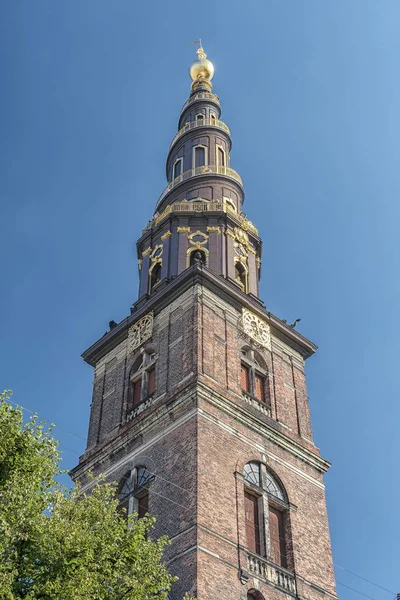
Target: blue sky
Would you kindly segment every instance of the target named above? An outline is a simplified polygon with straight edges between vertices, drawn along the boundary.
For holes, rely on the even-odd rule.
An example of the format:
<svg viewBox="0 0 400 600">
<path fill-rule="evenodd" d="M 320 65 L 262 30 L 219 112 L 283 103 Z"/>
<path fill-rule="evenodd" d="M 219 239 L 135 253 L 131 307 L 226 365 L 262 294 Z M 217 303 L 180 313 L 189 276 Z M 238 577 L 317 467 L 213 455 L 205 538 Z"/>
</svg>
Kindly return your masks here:
<svg viewBox="0 0 400 600">
<path fill-rule="evenodd" d="M 222 99 L 223 117 L 233 132 L 232 166 L 243 176 L 246 192 L 245 212 L 258 227 L 264 243 L 261 294 L 269 310 L 287 321 L 302 317 L 299 330 L 321 348 L 306 365 L 315 441 L 333 465 L 326 478 L 328 506 L 335 563 L 397 593 L 400 589 L 398 576 L 400 520 L 397 504 L 400 491 L 397 436 L 400 417 L 397 371 L 400 292 L 398 268 L 399 245 L 400 3 L 396 0 L 272 0 L 138 3 L 131 0 L 104 1 L 3 0 L 0 7 L 0 60 L 2 91 L 0 129 L 1 304 L 0 387 L 14 388 L 14 399 L 59 425 L 56 432 L 63 448 L 65 468 L 73 467 L 84 448 L 91 397 L 92 370 L 80 360 L 80 353 L 107 330 L 108 321 L 125 318 L 137 294 L 137 266 L 135 244 L 165 184 L 165 160 L 181 107 L 191 89 L 187 69 L 195 53 L 189 42 L 201 36 L 208 56 L 215 64 L 214 90 Z M 390 600 L 390 594 L 338 568 L 337 580 L 377 600 Z M 338 583 L 340 598 L 353 600 L 363 597 Z"/>
</svg>

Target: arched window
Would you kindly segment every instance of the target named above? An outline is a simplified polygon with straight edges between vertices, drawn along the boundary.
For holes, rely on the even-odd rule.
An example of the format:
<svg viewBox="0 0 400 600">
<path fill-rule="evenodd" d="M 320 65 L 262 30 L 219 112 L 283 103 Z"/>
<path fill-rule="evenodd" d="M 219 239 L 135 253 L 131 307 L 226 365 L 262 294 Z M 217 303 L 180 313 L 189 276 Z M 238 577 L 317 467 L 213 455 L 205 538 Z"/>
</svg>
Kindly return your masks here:
<svg viewBox="0 0 400 600">
<path fill-rule="evenodd" d="M 276 564 L 285 568 L 288 568 L 287 553 L 288 544 L 287 523 L 288 504 L 286 494 L 276 477 L 261 463 L 252 461 L 246 464 L 243 473 L 245 484 L 244 498 L 245 508 L 245 521 L 247 544 L 249 550 L 257 554 L 266 555 L 267 559 Z M 263 515 L 266 510 L 268 511 L 268 519 Z"/>
<path fill-rule="evenodd" d="M 217 146 L 217 165 L 222 167 L 226 166 L 225 154 L 225 150 L 220 146 Z"/>
<path fill-rule="evenodd" d="M 247 595 L 247 600 L 264 600 L 264 596 L 257 590 L 250 590 Z"/>
<path fill-rule="evenodd" d="M 257 352 L 250 348 L 242 348 L 241 353 L 241 382 L 242 392 L 249 394 L 261 402 L 270 405 L 269 380 L 265 362 Z"/>
<path fill-rule="evenodd" d="M 161 280 L 162 264 L 161 262 L 155 262 L 152 266 L 150 272 L 149 271 L 150 281 L 150 292 L 159 284 Z"/>
<path fill-rule="evenodd" d="M 150 473 L 146 467 L 140 466 L 135 469 L 135 480 L 134 499 L 135 497 L 134 505 L 134 509 L 137 513 L 139 518 L 144 517 L 149 511 L 149 485 L 152 479 L 152 477 Z"/>
<path fill-rule="evenodd" d="M 193 168 L 196 168 L 204 166 L 207 164 L 207 149 L 205 146 L 199 145 L 194 147 L 193 148 Z"/>
<path fill-rule="evenodd" d="M 243 292 L 247 293 L 247 271 L 245 267 L 241 262 L 237 261 L 235 263 L 235 280 L 239 285 L 241 288 Z"/>
<path fill-rule="evenodd" d="M 122 479 L 118 487 L 118 496 L 119 504 L 118 508 L 124 517 L 127 517 L 130 512 L 130 500 L 132 493 L 132 488 L 131 473 L 129 470 Z"/>
<path fill-rule="evenodd" d="M 135 361 L 132 367 L 130 377 L 130 385 L 128 403 L 128 414 L 139 406 L 141 402 L 152 397 L 154 395 L 156 387 L 155 372 L 155 353 L 151 352 L 144 352 Z"/>
<path fill-rule="evenodd" d="M 212 125 L 215 125 L 216 123 L 216 118 L 215 114 L 211 113 L 210 116 L 210 120 Z"/>
<path fill-rule="evenodd" d="M 196 263 L 201 262 L 204 266 L 206 263 L 206 257 L 205 252 L 201 250 L 196 249 L 190 253 L 190 266 L 192 266 Z"/>
<path fill-rule="evenodd" d="M 126 517 L 133 512 L 137 512 L 138 518 L 144 517 L 148 512 L 149 504 L 149 485 L 154 477 L 150 473 L 147 468 L 143 466 L 139 466 L 125 474 L 118 487 L 119 510 L 122 511 L 124 516 Z"/>
<path fill-rule="evenodd" d="M 183 160 L 184 159 L 180 158 L 176 160 L 173 166 L 172 180 L 178 177 L 182 174 L 182 166 Z"/>
<path fill-rule="evenodd" d="M 204 115 L 200 113 L 196 115 L 196 120 L 197 124 L 202 125 L 204 122 Z"/>
</svg>

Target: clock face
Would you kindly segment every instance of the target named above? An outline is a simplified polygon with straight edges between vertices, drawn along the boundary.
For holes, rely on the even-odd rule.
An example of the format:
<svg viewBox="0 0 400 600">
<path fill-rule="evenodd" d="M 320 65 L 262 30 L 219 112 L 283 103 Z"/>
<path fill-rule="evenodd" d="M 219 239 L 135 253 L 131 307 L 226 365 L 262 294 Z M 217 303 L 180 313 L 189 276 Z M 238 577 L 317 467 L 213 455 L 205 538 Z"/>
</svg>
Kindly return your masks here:
<svg viewBox="0 0 400 600">
<path fill-rule="evenodd" d="M 271 346 L 270 326 L 266 323 L 256 315 L 246 309 L 243 309 L 243 315 L 242 313 L 244 331 L 252 338 L 259 343 L 268 348 L 272 347 Z"/>
<path fill-rule="evenodd" d="M 128 353 L 133 351 L 141 345 L 145 341 L 151 337 L 153 328 L 153 312 L 146 315 L 136 323 L 130 327 L 128 334 Z"/>
</svg>

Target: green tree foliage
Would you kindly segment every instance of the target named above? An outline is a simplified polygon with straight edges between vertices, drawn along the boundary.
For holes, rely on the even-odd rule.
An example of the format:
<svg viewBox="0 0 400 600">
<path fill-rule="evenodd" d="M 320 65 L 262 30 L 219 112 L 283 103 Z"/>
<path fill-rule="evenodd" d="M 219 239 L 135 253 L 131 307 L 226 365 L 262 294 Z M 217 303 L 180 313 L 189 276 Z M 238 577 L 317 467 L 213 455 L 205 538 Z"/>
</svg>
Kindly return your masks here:
<svg viewBox="0 0 400 600">
<path fill-rule="evenodd" d="M 68 490 L 56 481 L 61 472 L 58 445 L 50 432 L 34 417 L 27 423 L 23 422 L 22 411 L 8 404 L 10 392 L 0 393 L 0 600 L 30 599 L 37 600 L 127 600 L 165 599 L 174 579 L 168 572 L 162 560 L 163 549 L 168 542 L 165 537 L 157 540 L 150 538 L 154 519 L 129 517 L 129 524 L 118 511 L 118 503 L 115 497 L 115 486 L 101 481 L 96 481 L 89 495 L 82 494 L 78 487 Z"/>
</svg>

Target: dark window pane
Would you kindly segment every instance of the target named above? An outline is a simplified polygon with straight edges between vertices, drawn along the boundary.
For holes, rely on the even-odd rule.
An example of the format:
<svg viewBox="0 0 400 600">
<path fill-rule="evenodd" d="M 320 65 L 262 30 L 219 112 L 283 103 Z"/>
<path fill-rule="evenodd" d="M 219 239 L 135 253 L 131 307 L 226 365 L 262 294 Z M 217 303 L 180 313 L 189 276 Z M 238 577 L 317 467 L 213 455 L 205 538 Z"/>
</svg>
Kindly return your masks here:
<svg viewBox="0 0 400 600">
<path fill-rule="evenodd" d="M 224 151 L 220 148 L 218 148 L 218 165 L 221 166 L 225 166 L 225 155 Z"/>
<path fill-rule="evenodd" d="M 148 373 L 148 396 L 150 396 L 154 393 L 155 389 L 155 368 L 153 367 Z"/>
<path fill-rule="evenodd" d="M 271 506 L 269 508 L 269 527 L 270 533 L 271 559 L 274 563 L 283 567 L 287 567 L 286 560 L 284 532 L 284 515 L 281 511 Z"/>
<path fill-rule="evenodd" d="M 249 392 L 250 390 L 250 384 L 249 369 L 245 366 L 242 363 L 241 368 L 241 382 L 242 390 Z"/>
<path fill-rule="evenodd" d="M 265 379 L 261 376 L 257 374 L 255 376 L 255 395 L 260 401 L 264 402 L 265 400 L 265 391 L 264 393 L 265 385 Z"/>
<path fill-rule="evenodd" d="M 205 148 L 199 147 L 198 146 L 195 150 L 195 167 L 205 166 Z"/>
<path fill-rule="evenodd" d="M 174 168 L 173 178 L 175 178 L 181 175 L 182 169 L 182 161 L 180 160 L 175 163 Z"/>
<path fill-rule="evenodd" d="M 260 554 L 260 536 L 259 521 L 258 502 L 258 498 L 246 492 L 245 493 L 245 523 L 247 542 L 247 546 L 250 551 Z"/>
<path fill-rule="evenodd" d="M 137 406 L 140 403 L 141 399 L 141 393 L 142 381 L 143 380 L 139 379 L 138 380 L 134 382 L 133 395 L 133 407 Z"/>
<path fill-rule="evenodd" d="M 148 502 L 149 496 L 147 492 L 145 495 L 141 496 L 138 500 L 138 516 L 139 518 L 143 518 L 148 512 Z"/>
</svg>

